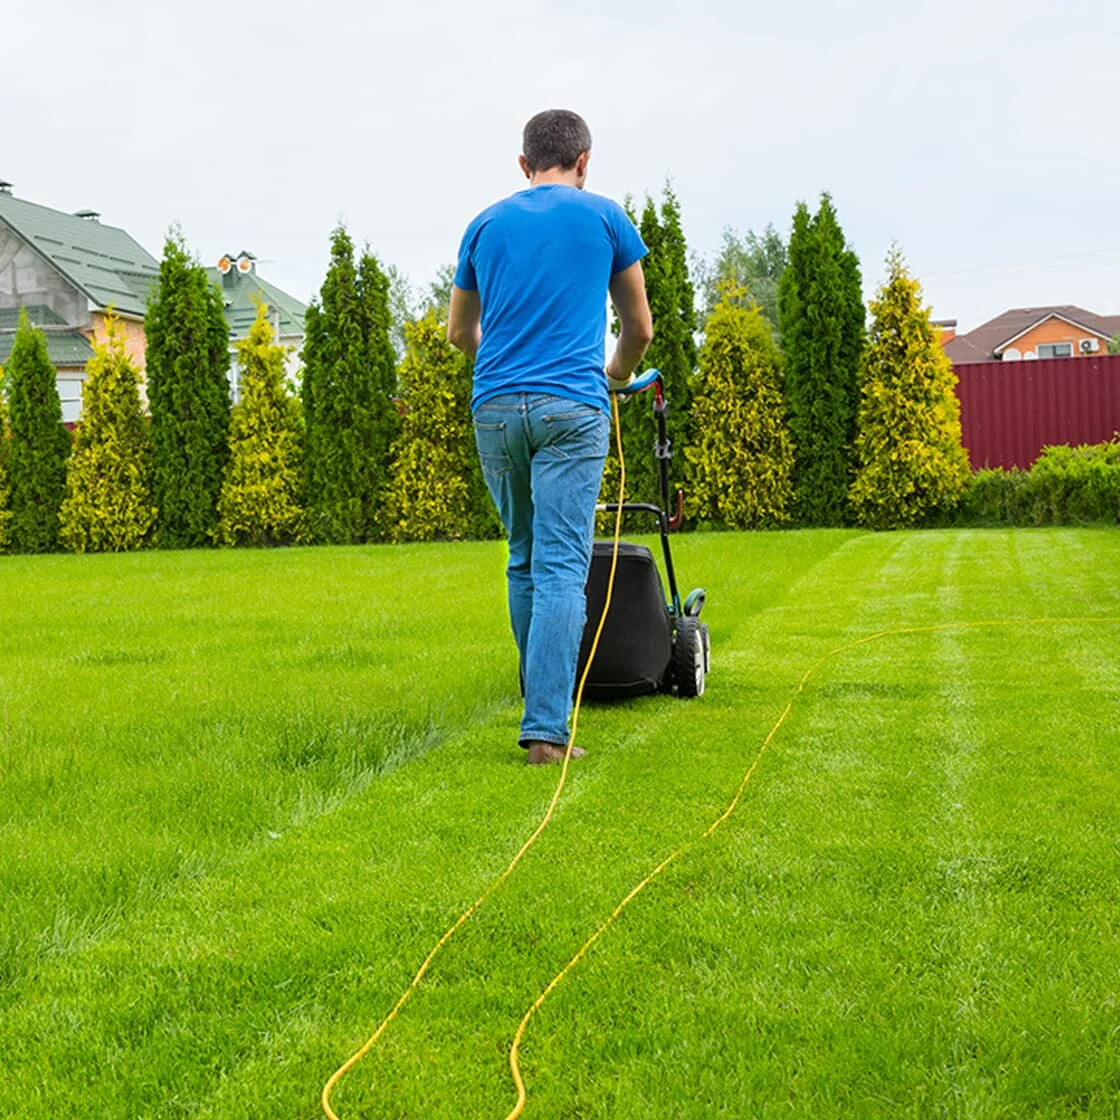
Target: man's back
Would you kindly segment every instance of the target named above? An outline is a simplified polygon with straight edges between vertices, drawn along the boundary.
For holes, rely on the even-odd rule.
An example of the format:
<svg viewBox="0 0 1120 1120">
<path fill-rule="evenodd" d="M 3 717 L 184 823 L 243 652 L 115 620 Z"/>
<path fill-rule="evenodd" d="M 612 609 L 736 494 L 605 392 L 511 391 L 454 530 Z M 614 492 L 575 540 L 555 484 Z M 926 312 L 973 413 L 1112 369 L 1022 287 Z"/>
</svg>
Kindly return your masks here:
<svg viewBox="0 0 1120 1120">
<path fill-rule="evenodd" d="M 481 342 L 475 362 L 473 407 L 509 391 L 541 392 L 576 400 L 606 411 L 608 405 L 604 375 L 607 292 L 612 276 L 638 261 L 646 250 L 622 208 L 609 199 L 567 185 L 547 184 L 521 191 L 488 208 L 471 223 L 463 237 L 455 283 L 458 288 L 478 291 L 481 303 Z"/>
<path fill-rule="evenodd" d="M 584 592 L 594 531 L 595 507 L 609 443 L 608 390 L 629 383 L 653 333 L 640 262 L 646 250 L 636 229 L 616 203 L 584 191 L 592 141 L 586 122 L 570 110 L 545 110 L 526 123 L 519 164 L 531 187 L 488 208 L 471 223 L 463 237 L 448 313 L 448 340 L 475 360 L 473 422 L 484 477 L 508 537 L 507 587 L 511 624 L 520 659 L 526 701 L 518 738 L 531 765 L 577 758 L 584 752 L 568 742 L 568 722 L 586 606 Z M 604 364 L 607 292 L 619 315 L 620 331 L 611 360 Z"/>
</svg>

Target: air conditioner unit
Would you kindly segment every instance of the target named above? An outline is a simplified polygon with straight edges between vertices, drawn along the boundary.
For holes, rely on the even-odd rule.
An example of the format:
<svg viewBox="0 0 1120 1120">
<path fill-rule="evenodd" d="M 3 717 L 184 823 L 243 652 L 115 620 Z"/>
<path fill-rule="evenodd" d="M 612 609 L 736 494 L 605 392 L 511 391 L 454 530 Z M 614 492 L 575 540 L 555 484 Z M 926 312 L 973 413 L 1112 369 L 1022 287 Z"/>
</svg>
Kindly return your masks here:
<svg viewBox="0 0 1120 1120">
<path fill-rule="evenodd" d="M 1079 343 L 1079 349 L 1082 354 L 1086 354 L 1098 352 L 1100 347 L 1099 339 L 1094 338 L 1082 338 Z"/>
</svg>

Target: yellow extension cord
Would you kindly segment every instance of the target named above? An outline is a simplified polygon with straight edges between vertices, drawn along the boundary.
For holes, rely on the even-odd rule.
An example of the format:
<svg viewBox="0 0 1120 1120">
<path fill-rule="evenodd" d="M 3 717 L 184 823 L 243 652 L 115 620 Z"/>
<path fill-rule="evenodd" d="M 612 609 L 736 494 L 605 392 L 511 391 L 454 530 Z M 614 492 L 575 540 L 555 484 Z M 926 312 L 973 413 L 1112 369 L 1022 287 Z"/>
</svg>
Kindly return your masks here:
<svg viewBox="0 0 1120 1120">
<path fill-rule="evenodd" d="M 547 985 L 522 1018 L 512 1041 L 509 1059 L 511 1074 L 518 1093 L 516 1103 L 504 1120 L 518 1120 L 526 1104 L 526 1091 L 519 1064 L 520 1046 L 530 1020 L 552 992 L 631 903 L 655 879 L 678 858 L 709 837 L 735 812 L 767 749 L 785 721 L 806 685 L 825 662 L 847 651 L 892 636 L 983 628 L 1069 624 L 1118 624 L 1120 617 L 1044 617 L 1040 618 L 962 622 L 882 630 L 836 647 L 821 656 L 803 675 L 787 703 L 763 741 L 727 807 L 698 837 L 679 846 L 641 879 Z M 438 940 L 399 999 L 368 1040 L 332 1075 L 322 1090 L 321 1105 L 328 1120 L 340 1120 L 330 1105 L 330 1094 L 342 1077 L 367 1055 L 412 995 L 441 949 L 510 875 L 550 821 L 565 784 L 571 749 L 575 741 L 583 690 L 611 602 L 621 530 L 621 507 L 616 513 L 612 560 L 603 611 L 596 629 L 588 661 L 578 685 L 572 718 L 572 730 L 557 786 L 545 814 L 536 829 L 499 876 Z M 623 503 L 625 476 L 617 398 L 611 394 L 620 466 L 619 507 Z"/>
<path fill-rule="evenodd" d="M 611 393 L 611 399 L 620 471 L 618 508 L 615 519 L 612 557 L 603 609 L 593 640 L 586 665 L 579 681 L 573 708 L 571 732 L 556 788 L 544 816 L 538 826 L 503 871 L 445 932 L 425 959 L 398 1001 L 369 1038 L 331 1077 L 324 1085 L 321 1096 L 322 1109 L 329 1120 L 340 1120 L 330 1105 L 330 1095 L 337 1083 L 373 1048 L 384 1031 L 412 996 L 437 955 L 452 937 L 506 880 L 549 823 L 565 785 L 572 747 L 575 743 L 582 695 L 611 603 L 621 531 L 622 508 L 626 481 L 617 394 Z M 514 1075 L 519 1085 L 519 1104 L 510 1117 L 520 1114 L 525 1094 L 515 1065 Z"/>
</svg>

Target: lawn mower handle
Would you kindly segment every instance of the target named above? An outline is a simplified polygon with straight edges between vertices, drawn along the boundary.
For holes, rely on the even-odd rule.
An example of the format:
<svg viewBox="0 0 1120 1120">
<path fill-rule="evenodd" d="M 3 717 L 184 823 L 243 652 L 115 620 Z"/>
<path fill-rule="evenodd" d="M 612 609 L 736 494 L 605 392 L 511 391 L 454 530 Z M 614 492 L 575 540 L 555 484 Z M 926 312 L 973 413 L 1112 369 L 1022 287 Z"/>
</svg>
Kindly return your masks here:
<svg viewBox="0 0 1120 1120">
<path fill-rule="evenodd" d="M 630 396 L 644 391 L 656 383 L 661 383 L 661 372 L 656 369 L 650 369 L 637 376 L 626 387 L 613 391 L 623 396 Z"/>
</svg>

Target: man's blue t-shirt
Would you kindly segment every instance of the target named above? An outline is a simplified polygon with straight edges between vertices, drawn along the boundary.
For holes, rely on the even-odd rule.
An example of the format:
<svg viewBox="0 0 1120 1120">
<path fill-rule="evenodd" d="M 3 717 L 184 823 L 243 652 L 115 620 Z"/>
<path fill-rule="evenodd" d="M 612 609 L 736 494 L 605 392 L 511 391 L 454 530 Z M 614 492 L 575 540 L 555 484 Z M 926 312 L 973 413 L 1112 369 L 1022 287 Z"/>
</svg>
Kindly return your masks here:
<svg viewBox="0 0 1120 1120">
<path fill-rule="evenodd" d="M 548 184 L 525 189 L 489 207 L 471 222 L 462 238 L 454 284 L 461 289 L 479 291 L 481 310 L 481 341 L 474 367 L 472 410 L 494 396 L 514 392 L 542 392 L 588 404 L 607 412 L 609 405 L 604 369 L 608 286 L 612 277 L 646 255 L 647 249 L 622 207 L 609 199 L 567 185 Z"/>
</svg>

